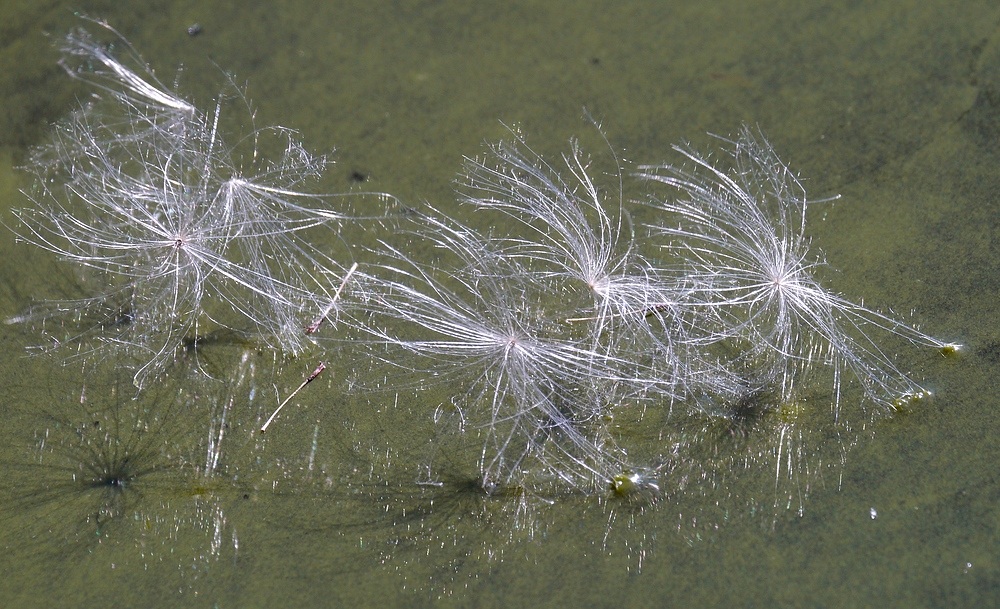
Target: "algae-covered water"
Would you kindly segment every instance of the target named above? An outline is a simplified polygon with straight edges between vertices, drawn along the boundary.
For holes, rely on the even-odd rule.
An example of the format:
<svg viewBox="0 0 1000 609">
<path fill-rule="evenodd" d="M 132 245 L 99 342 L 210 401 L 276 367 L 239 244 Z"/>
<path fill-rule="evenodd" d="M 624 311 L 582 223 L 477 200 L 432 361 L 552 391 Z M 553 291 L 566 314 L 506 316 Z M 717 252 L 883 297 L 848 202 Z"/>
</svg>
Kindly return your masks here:
<svg viewBox="0 0 1000 609">
<path fill-rule="evenodd" d="M 302 2 L 10 2 L 0 7 L 0 206 L 7 225 L 24 200 L 26 151 L 92 92 L 63 73 L 53 43 L 81 24 L 74 11 L 106 19 L 134 44 L 161 78 L 207 109 L 229 76 L 256 106 L 256 124 L 297 128 L 310 150 L 337 152 L 322 191 L 386 191 L 413 207 L 428 203 L 471 224 L 478 220 L 456 203 L 452 182 L 463 161 L 518 124 L 539 153 L 555 159 L 573 135 L 599 153 L 604 145 L 583 111 L 595 117 L 625 165 L 678 161 L 670 145 L 689 140 L 699 147 L 748 123 L 758 125 L 815 198 L 843 197 L 810 207 L 808 233 L 830 264 L 823 282 L 846 297 L 899 315 L 932 335 L 967 345 L 958 358 L 901 349 L 897 361 L 933 390 L 934 396 L 843 441 L 847 451 L 811 480 L 801 504 L 774 506 L 771 474 L 737 474 L 715 492 L 675 493 L 650 506 L 628 506 L 583 493 L 534 503 L 475 493 L 461 453 L 434 452 L 442 434 L 432 417 L 447 395 L 365 378 L 374 368 L 343 343 L 296 360 L 223 340 L 199 348 L 199 363 L 214 379 L 184 373 L 184 362 L 139 396 L 113 359 L 64 361 L 25 355 L 39 340 L 25 325 L 0 325 L 0 545 L 0 606 L 126 607 L 419 606 L 440 602 L 480 606 L 992 606 L 1000 596 L 1000 483 L 996 477 L 1000 332 L 995 326 L 1000 264 L 1000 9 L 990 2 L 504 2 Z M 0 316 L 17 316 L 37 298 L 78 297 L 73 268 L 0 232 Z M 261 421 L 321 359 L 331 370 L 307 388 L 264 438 L 254 432 Z M 434 471 L 422 469 L 433 452 Z"/>
</svg>

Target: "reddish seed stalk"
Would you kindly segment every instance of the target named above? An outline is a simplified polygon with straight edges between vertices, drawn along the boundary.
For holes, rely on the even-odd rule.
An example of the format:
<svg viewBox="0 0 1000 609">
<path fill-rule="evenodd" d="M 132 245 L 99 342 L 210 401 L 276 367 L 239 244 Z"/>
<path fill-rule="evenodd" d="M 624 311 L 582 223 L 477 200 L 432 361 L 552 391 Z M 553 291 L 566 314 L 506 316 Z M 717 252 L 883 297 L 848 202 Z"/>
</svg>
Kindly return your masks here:
<svg viewBox="0 0 1000 609">
<path fill-rule="evenodd" d="M 305 334 L 312 334 L 317 331 L 335 305 L 342 291 L 353 274 L 358 267 L 358 263 L 355 262 L 351 267 L 345 276 L 341 284 L 336 291 L 334 296 L 330 304 L 324 312 L 318 318 L 305 328 Z"/>
<path fill-rule="evenodd" d="M 260 430 L 261 435 L 265 433 L 268 427 L 276 417 L 281 410 L 296 394 L 317 377 L 326 367 L 324 363 L 320 363 L 318 367 L 312 372 L 310 376 L 301 383 L 279 406 L 272 414 Z"/>
</svg>

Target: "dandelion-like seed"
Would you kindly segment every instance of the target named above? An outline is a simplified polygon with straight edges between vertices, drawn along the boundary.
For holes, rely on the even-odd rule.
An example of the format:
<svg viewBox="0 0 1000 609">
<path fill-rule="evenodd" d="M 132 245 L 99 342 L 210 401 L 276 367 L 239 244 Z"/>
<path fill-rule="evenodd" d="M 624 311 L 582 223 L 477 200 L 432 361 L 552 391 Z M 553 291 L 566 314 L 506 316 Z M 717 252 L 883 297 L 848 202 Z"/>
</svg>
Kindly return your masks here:
<svg viewBox="0 0 1000 609">
<path fill-rule="evenodd" d="M 330 197 L 309 191 L 331 162 L 306 150 L 292 129 L 251 127 L 241 138 L 226 133 L 231 101 L 250 107 L 239 91 L 221 96 L 207 113 L 162 84 L 119 33 L 100 22 L 119 42 L 115 55 L 83 29 L 69 34 L 63 46 L 66 72 L 96 89 L 94 98 L 55 127 L 50 141 L 31 152 L 31 206 L 15 211 L 20 238 L 80 268 L 81 298 L 42 302 L 9 322 L 35 323 L 47 333 L 54 349 L 73 344 L 78 356 L 126 354 L 139 387 L 155 380 L 182 350 L 215 335 L 235 335 L 295 356 L 309 347 L 326 320 L 346 324 L 376 361 L 393 367 L 391 390 L 397 394 L 410 377 L 421 390 L 433 385 L 445 393 L 434 411 L 434 423 L 452 421 L 461 446 L 454 456 L 469 459 L 460 489 L 481 497 L 509 497 L 515 513 L 564 493 L 593 494 L 609 507 L 609 526 L 690 492 L 762 504 L 757 477 L 773 479 L 773 505 L 802 508 L 818 471 L 839 465 L 852 440 L 847 418 L 862 411 L 862 424 L 929 395 L 881 345 L 897 339 L 950 352 L 958 348 L 830 291 L 817 276 L 825 261 L 809 249 L 806 190 L 762 136 L 747 127 L 724 145 L 719 162 L 688 147 L 677 147 L 687 166 L 643 166 L 639 177 L 672 189 L 648 201 L 663 216 L 648 240 L 636 238 L 624 192 L 623 166 L 614 152 L 613 186 L 605 190 L 590 159 L 574 139 L 560 163 L 545 161 L 516 130 L 477 159 L 467 158 L 458 185 L 460 201 L 496 221 L 485 235 L 430 208 L 400 218 L 408 244 L 436 254 L 427 260 L 387 239 L 369 253 L 379 261 L 341 266 L 323 245 L 350 215 L 329 209 Z M 141 474 L 107 442 L 80 444 L 98 456 L 84 490 L 107 494 L 106 518 L 117 514 L 115 502 Z M 218 473 L 232 396 L 212 420 L 204 461 L 205 481 Z M 326 368 L 322 362 L 258 429 L 265 432 L 288 402 Z M 859 385 L 864 400 L 841 399 L 847 384 Z M 442 486 L 427 464 L 427 487 Z M 833 410 L 813 406 L 832 395 Z M 340 310 L 350 291 L 353 309 Z"/>
<path fill-rule="evenodd" d="M 213 111 L 206 114 L 162 85 L 132 50 L 138 71 L 115 58 L 88 33 L 80 29 L 66 37 L 63 64 L 70 74 L 98 88 L 98 96 L 55 127 L 51 142 L 34 150 L 28 169 L 36 175 L 36 183 L 26 194 L 34 206 L 15 211 L 22 227 L 16 231 L 21 238 L 87 270 L 86 281 L 105 285 L 100 294 L 74 300 L 43 302 L 10 322 L 41 322 L 55 347 L 78 343 L 81 356 L 103 351 L 124 352 L 136 363 L 135 384 L 141 386 L 159 374 L 183 345 L 195 344 L 210 332 L 224 329 L 260 339 L 273 348 L 296 355 L 311 341 L 304 328 L 334 302 L 334 291 L 345 271 L 303 235 L 305 231 L 326 229 L 346 216 L 326 208 L 329 196 L 310 194 L 301 188 L 319 176 L 330 162 L 325 156 L 312 155 L 297 141 L 295 132 L 281 127 L 254 129 L 234 146 L 224 140 L 220 122 L 227 99 L 221 95 Z M 268 163 L 257 154 L 266 142 L 284 147 L 277 161 Z M 107 25 L 100 23 L 130 50 L 129 44 Z"/>
<path fill-rule="evenodd" d="M 482 211 L 499 211 L 526 227 L 529 237 L 510 235 L 499 237 L 506 255 L 524 258 L 537 283 L 554 282 L 555 291 L 571 286 L 584 289 L 593 297 L 594 305 L 580 313 L 588 320 L 603 323 L 614 317 L 642 318 L 644 313 L 675 301 L 666 282 L 659 281 L 654 269 L 637 251 L 622 195 L 621 167 L 615 157 L 617 185 L 612 193 L 605 192 L 595 183 L 589 161 L 576 140 L 570 140 L 570 153 L 562 155 L 565 175 L 530 148 L 521 132 L 511 129 L 514 138 L 491 145 L 485 158 L 466 158 L 465 169 L 459 181 L 463 189 L 460 199 Z"/>
<path fill-rule="evenodd" d="M 455 381 L 464 387 L 452 401 L 465 431 L 483 437 L 479 466 L 483 488 L 541 487 L 556 481 L 568 488 L 594 488 L 610 478 L 609 471 L 621 468 L 624 455 L 599 433 L 601 415 L 606 406 L 599 400 L 605 386 L 617 382 L 617 365 L 601 352 L 590 349 L 587 343 L 559 337 L 531 303 L 527 274 L 516 257 L 505 256 L 465 226 L 423 215 L 420 233 L 453 259 L 450 281 L 443 279 L 434 267 L 414 261 L 398 250 L 386 249 L 397 265 L 382 267 L 395 278 L 365 277 L 371 315 L 387 323 L 365 323 L 376 343 L 391 347 L 386 361 L 421 375 L 421 383 Z M 412 353 L 428 364 L 408 363 L 399 353 Z"/>
<path fill-rule="evenodd" d="M 642 177 L 674 187 L 682 194 L 678 200 L 654 198 L 651 205 L 667 213 L 661 225 L 651 227 L 654 235 L 669 238 L 663 248 L 686 261 L 691 310 L 698 312 L 694 341 L 706 348 L 724 343 L 736 346 L 729 365 L 736 369 L 755 370 L 761 379 L 774 379 L 780 386 L 783 400 L 791 400 L 798 382 L 818 366 L 832 373 L 834 402 L 839 409 L 842 379 L 847 375 L 859 381 L 868 400 L 891 411 L 900 396 L 928 393 L 898 367 L 877 342 L 876 332 L 897 336 L 915 344 L 943 349 L 951 346 L 886 315 L 854 303 L 822 286 L 814 274 L 825 262 L 810 252 L 805 227 L 808 200 L 800 180 L 780 161 L 768 142 L 744 125 L 736 141 L 726 141 L 725 165 L 715 165 L 710 158 L 687 147 L 674 147 L 694 165 L 691 169 L 664 165 L 643 167 Z"/>
<path fill-rule="evenodd" d="M 667 269 L 659 268 L 640 253 L 624 203 L 622 166 L 599 126 L 593 122 L 614 158 L 613 188 L 605 191 L 595 180 L 590 160 L 575 139 L 570 141 L 570 153 L 561 155 L 564 168 L 552 165 L 532 149 L 519 131 L 511 129 L 513 138 L 492 144 L 483 158 L 467 158 L 460 180 L 460 200 L 482 212 L 500 212 L 525 230 L 491 237 L 499 255 L 522 262 L 520 273 L 532 294 L 549 295 L 544 306 L 551 310 L 550 316 L 579 329 L 577 339 L 590 341 L 589 349 L 611 355 L 616 364 L 633 366 L 634 391 L 655 391 L 670 398 L 675 397 L 680 377 L 674 343 L 684 335 L 681 310 L 685 282 Z M 574 334 L 567 327 L 564 334 Z"/>
</svg>

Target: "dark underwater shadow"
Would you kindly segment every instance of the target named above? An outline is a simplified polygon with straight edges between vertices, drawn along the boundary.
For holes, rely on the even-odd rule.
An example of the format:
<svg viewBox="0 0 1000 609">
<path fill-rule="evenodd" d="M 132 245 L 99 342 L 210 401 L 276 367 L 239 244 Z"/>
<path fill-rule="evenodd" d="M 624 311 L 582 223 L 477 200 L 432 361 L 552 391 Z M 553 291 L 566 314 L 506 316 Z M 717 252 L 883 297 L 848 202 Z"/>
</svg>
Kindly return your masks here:
<svg viewBox="0 0 1000 609">
<path fill-rule="evenodd" d="M 137 604 L 179 602 L 178 592 L 204 585 L 195 581 L 213 566 L 213 577 L 234 581 L 240 567 L 239 532 L 230 514 L 246 494 L 237 481 L 225 473 L 221 447 L 230 403 L 183 389 L 173 382 L 161 382 L 136 396 L 129 372 L 106 368 L 74 373 L 65 368 L 46 371 L 47 388 L 7 386 L 5 411 L 19 422 L 3 431 L 5 480 L 0 486 L 0 544 L 3 548 L 0 569 L 8 580 L 15 581 L 0 597 L 81 603 Z M 63 585 L 50 579 L 53 573 L 70 582 L 87 582 L 86 586 Z M 124 579 L 141 575 L 142 586 L 123 586 Z M 35 370 L 43 369 L 38 360 L 30 360 Z M 218 563 L 234 567 L 218 570 Z"/>
</svg>

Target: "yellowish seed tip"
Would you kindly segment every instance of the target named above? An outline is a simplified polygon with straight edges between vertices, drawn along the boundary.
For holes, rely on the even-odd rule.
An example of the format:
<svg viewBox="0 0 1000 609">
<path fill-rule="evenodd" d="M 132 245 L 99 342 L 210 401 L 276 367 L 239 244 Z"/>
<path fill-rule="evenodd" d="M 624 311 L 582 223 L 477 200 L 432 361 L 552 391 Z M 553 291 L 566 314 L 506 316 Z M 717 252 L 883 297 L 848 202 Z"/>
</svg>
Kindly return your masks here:
<svg viewBox="0 0 1000 609">
<path fill-rule="evenodd" d="M 939 352 L 942 356 L 947 357 L 954 357 L 960 355 L 963 350 L 964 352 L 964 346 L 959 344 L 948 344 L 939 348 Z"/>
<path fill-rule="evenodd" d="M 611 490 L 613 490 L 616 495 L 625 496 L 629 494 L 635 489 L 637 477 L 634 474 L 622 473 L 613 477 L 610 484 Z"/>
<path fill-rule="evenodd" d="M 928 390 L 921 390 L 913 392 L 905 393 L 896 398 L 893 402 L 893 409 L 898 412 L 908 412 L 917 404 L 922 401 L 930 398 L 933 394 Z"/>
</svg>

